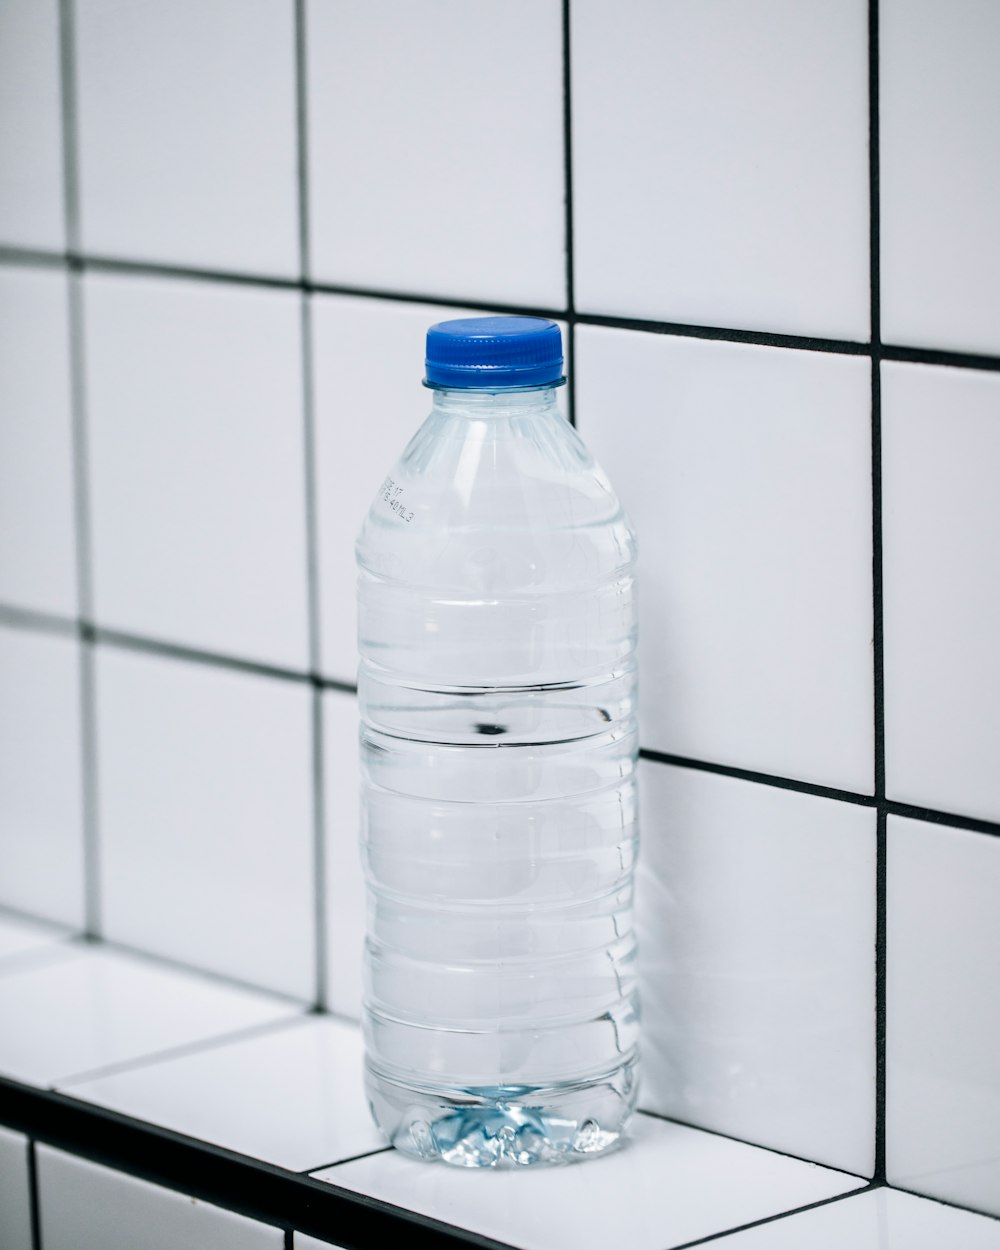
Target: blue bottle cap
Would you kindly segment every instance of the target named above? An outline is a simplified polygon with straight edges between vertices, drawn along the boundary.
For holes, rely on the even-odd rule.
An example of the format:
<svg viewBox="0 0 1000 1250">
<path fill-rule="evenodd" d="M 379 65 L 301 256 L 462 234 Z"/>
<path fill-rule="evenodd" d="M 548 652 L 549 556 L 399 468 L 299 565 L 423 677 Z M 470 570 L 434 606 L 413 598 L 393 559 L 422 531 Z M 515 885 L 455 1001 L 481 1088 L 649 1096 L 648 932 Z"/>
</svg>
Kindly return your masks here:
<svg viewBox="0 0 1000 1250">
<path fill-rule="evenodd" d="M 428 329 L 426 343 L 426 386 L 438 389 L 476 389 L 485 390 L 555 386 L 564 382 L 561 331 L 556 323 L 540 318 L 513 316 L 492 316 L 451 320 L 438 323 Z"/>
</svg>

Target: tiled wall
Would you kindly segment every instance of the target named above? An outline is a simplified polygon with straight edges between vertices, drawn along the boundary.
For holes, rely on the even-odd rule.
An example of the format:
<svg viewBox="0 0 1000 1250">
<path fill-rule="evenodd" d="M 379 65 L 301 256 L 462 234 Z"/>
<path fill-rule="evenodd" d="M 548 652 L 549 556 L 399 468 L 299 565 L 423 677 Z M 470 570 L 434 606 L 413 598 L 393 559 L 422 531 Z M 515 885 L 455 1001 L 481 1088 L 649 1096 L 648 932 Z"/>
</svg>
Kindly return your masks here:
<svg viewBox="0 0 1000 1250">
<path fill-rule="evenodd" d="M 997 944 L 1000 939 L 1000 598 L 995 567 L 1000 528 L 1000 177 L 993 153 L 1000 120 L 1000 8 L 977 0 L 794 0 L 303 0 L 4 0 L 0 31 L 0 904 L 356 1016 L 362 901 L 355 847 L 353 535 L 375 486 L 427 408 L 420 382 L 423 328 L 460 308 L 533 310 L 565 322 L 573 381 L 569 413 L 616 483 L 640 533 L 644 819 L 641 901 L 646 1022 L 644 1105 L 663 1114 L 977 1208 L 1000 1212 L 1000 1072 Z M 70 1166 L 48 1151 L 39 1169 Z"/>
</svg>

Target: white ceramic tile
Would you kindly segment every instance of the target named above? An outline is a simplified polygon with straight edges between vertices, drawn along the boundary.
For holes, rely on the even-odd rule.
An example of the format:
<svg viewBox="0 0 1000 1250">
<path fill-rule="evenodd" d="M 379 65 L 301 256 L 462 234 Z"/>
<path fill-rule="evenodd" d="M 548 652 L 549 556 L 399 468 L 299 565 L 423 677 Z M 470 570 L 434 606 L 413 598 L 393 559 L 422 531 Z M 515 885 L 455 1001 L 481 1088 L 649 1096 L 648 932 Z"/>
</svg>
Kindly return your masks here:
<svg viewBox="0 0 1000 1250">
<path fill-rule="evenodd" d="M 636 1250 L 663 1250 L 781 1211 L 850 1190 L 860 1183 L 857 1179 L 685 1127 L 638 1116 L 629 1145 L 620 1152 L 576 1166 L 519 1173 L 466 1170 L 430 1165 L 392 1152 L 349 1163 L 318 1174 L 321 1179 L 530 1250 L 588 1250 L 614 1245 Z"/>
<path fill-rule="evenodd" d="M 108 938 L 305 999 L 314 996 L 314 907 L 310 689 L 304 684 L 116 650 L 100 649 L 97 671 L 99 786 L 103 931 Z"/>
<path fill-rule="evenodd" d="M 62 272 L 8 267 L 0 270 L 0 321 L 4 328 L 0 341 L 0 407 L 4 413 L 0 426 L 0 600 L 23 607 L 71 616 L 77 611 L 67 292 L 67 278 Z"/>
<path fill-rule="evenodd" d="M 339 1243 L 334 1243 L 320 1240 L 299 1232 L 296 1232 L 293 1237 L 293 1244 L 294 1250 L 332 1250 L 340 1250 Z"/>
<path fill-rule="evenodd" d="M 0 970 L 10 960 L 17 960 L 24 956 L 50 950 L 67 939 L 69 931 L 61 927 L 35 921 L 30 919 L 0 914 Z"/>
<path fill-rule="evenodd" d="M 61 249 L 65 246 L 63 203 L 59 27 L 58 0 L 5 0 L 0 7 L 0 242 L 27 247 Z"/>
<path fill-rule="evenodd" d="M 332 1011 L 354 1018 L 360 1018 L 362 990 L 362 962 L 366 917 L 365 888 L 359 853 L 359 808 L 358 715 L 356 697 L 336 691 L 326 691 L 323 701 L 323 733 L 325 790 L 326 856 L 327 1003 Z"/>
<path fill-rule="evenodd" d="M 419 5 L 397 0 L 372 5 L 366 0 L 310 0 L 308 7 L 310 203 L 313 272 L 319 279 L 349 285 L 554 307 L 565 305 L 561 8 L 558 0 L 435 0 Z"/>
<path fill-rule="evenodd" d="M 885 652 L 886 782 L 890 798 L 1000 821 L 1000 769 L 996 768 L 1000 733 L 1000 655 L 995 642 L 1000 631 L 1000 587 L 994 574 L 1000 537 L 1000 496 L 996 490 L 1000 461 L 1000 376 L 980 372 L 887 362 L 883 367 L 882 398 L 883 540 Z"/>
<path fill-rule="evenodd" d="M 283 1250 L 284 1232 L 179 1192 L 175 1192 L 46 1146 L 37 1147 L 37 1160 L 41 1234 L 45 1250 L 137 1250 L 225 1250 Z"/>
<path fill-rule="evenodd" d="M 758 0 L 733 6 L 722 0 L 688 0 L 667 4 L 651 0 L 573 0 L 572 11 L 575 290 L 578 309 L 675 321 L 862 339 L 869 333 L 867 6 L 863 0 Z"/>
<path fill-rule="evenodd" d="M 18 1025 L 0 1030 L 0 1072 L 19 1080 L 43 1085 L 229 1033 L 293 1015 L 296 1009 L 285 1000 L 227 985 L 103 947 L 79 945 L 52 952 L 48 958 L 7 970 L 0 979 L 0 1018 Z"/>
<path fill-rule="evenodd" d="M 127 0 L 85 0 L 76 16 L 82 232 L 87 251 L 203 267 L 293 275 L 298 269 L 293 5 L 275 0 L 207 0 L 194 6 L 149 0 L 138 7 Z"/>
<path fill-rule="evenodd" d="M 1000 1216 L 1000 998 L 997 994 L 1000 938 L 1000 838 L 890 816 L 888 824 L 887 1032 L 886 1154 L 889 1182 Z"/>
<path fill-rule="evenodd" d="M 32 1250 L 32 1241 L 27 1139 L 20 1134 L 0 1127 L 0 1244 L 7 1250 Z"/>
<path fill-rule="evenodd" d="M 996 222 L 1000 214 L 1000 165 L 989 157 L 1000 122 L 1000 78 L 996 71 L 996 51 L 1000 38 L 1000 8 L 986 0 L 960 0 L 943 7 L 932 0 L 884 0 L 880 7 L 880 191 L 881 317 L 883 340 L 971 351 L 1000 353 L 1000 250 L 996 245 Z"/>
<path fill-rule="evenodd" d="M 84 905 L 79 649 L 74 639 L 0 627 L 0 904 L 76 927 L 82 926 Z"/>
<path fill-rule="evenodd" d="M 964 1250 L 998 1250 L 1000 1246 L 1000 1223 L 980 1215 L 947 1207 L 927 1199 L 887 1189 L 882 1189 L 855 1196 L 849 1196 L 827 1205 L 719 1239 L 714 1243 L 718 1250 L 848 1250 L 941 1250 L 945 1246 Z"/>
<path fill-rule="evenodd" d="M 578 430 L 610 477 L 639 534 L 641 733 L 645 747 L 869 793 L 873 788 L 870 394 L 869 363 L 864 359 L 580 326 L 576 352 Z"/>
<path fill-rule="evenodd" d="M 641 765 L 642 847 L 637 892 L 643 1022 L 641 1105 L 663 1114 L 862 1175 L 871 1175 L 874 1167 L 874 1069 L 875 819 L 874 810 L 688 769 L 646 762 Z"/>
<path fill-rule="evenodd" d="M 88 415 L 96 614 L 101 624 L 205 648 L 301 668 L 307 664 L 305 492 L 299 302 L 295 293 L 181 281 L 92 276 L 86 282 Z"/>
<path fill-rule="evenodd" d="M 302 1171 L 385 1146 L 370 1117 L 362 1083 L 360 1032 L 353 1025 L 313 1016 L 267 1033 L 170 1060 L 68 1087 L 69 1094 L 294 1171 Z"/>
<path fill-rule="evenodd" d="M 431 409 L 431 392 L 422 386 L 426 329 L 437 321 L 479 315 L 475 310 L 351 297 L 319 296 L 313 302 L 316 433 L 316 479 L 323 669 L 329 675 L 353 682 L 357 669 L 354 541 L 379 485 Z M 565 413 L 566 386 L 558 392 Z"/>
</svg>

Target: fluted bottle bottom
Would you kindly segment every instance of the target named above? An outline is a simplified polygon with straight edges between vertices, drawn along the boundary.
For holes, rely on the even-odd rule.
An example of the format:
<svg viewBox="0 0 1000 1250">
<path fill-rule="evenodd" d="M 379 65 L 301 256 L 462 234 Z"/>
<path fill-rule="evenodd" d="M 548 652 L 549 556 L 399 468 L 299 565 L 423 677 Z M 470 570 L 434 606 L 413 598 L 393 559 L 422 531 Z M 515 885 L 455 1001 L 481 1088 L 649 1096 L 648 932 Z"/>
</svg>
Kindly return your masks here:
<svg viewBox="0 0 1000 1250">
<path fill-rule="evenodd" d="M 379 1073 L 370 1061 L 366 1064 L 366 1088 L 374 1121 L 391 1145 L 411 1157 L 463 1167 L 509 1168 L 567 1164 L 608 1153 L 623 1144 L 626 1127 L 635 1109 L 637 1094 L 637 1055 L 633 1055 L 607 1074 L 583 1081 L 537 1086 L 479 1086 L 461 1089 L 417 1087 Z"/>
</svg>

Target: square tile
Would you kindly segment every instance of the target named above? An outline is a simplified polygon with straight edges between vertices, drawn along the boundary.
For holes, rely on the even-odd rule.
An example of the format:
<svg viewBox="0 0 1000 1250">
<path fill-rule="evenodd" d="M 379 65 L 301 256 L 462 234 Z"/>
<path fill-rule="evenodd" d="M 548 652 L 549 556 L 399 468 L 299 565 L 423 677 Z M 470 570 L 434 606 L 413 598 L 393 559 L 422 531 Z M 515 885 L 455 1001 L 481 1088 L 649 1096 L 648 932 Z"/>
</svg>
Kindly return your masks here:
<svg viewBox="0 0 1000 1250">
<path fill-rule="evenodd" d="M 1000 1245 L 1000 1224 L 980 1215 L 947 1207 L 933 1201 L 889 1189 L 880 1189 L 831 1203 L 719 1239 L 716 1244 L 719 1250 L 845 1250 L 939 1250 L 946 1246 L 959 1247 L 963 1250 L 996 1250 Z"/>
<path fill-rule="evenodd" d="M 311 243 L 313 275 L 319 280 L 346 285 L 559 308 L 565 305 L 562 40 L 559 0 L 435 0 L 419 5 L 393 0 L 374 6 L 364 0 L 310 0 L 307 11 Z"/>
<path fill-rule="evenodd" d="M 312 775 L 310 690 L 303 684 L 152 656 L 100 648 L 97 665 L 99 796 L 103 930 L 105 937 L 305 1000 L 313 996 L 315 976 Z"/>
<path fill-rule="evenodd" d="M 300 668 L 307 666 L 306 504 L 299 297 L 295 293 L 183 281 L 92 276 L 86 280 L 87 379 L 95 608 L 100 624 L 199 647 Z"/>
<path fill-rule="evenodd" d="M 871 794 L 874 756 L 871 561 L 870 367 L 866 359 L 590 327 L 577 328 L 577 427 L 607 472 L 639 534 L 639 642 L 642 740 L 645 747 Z"/>
<path fill-rule="evenodd" d="M 882 437 L 885 660 L 886 782 L 889 798 L 1000 821 L 1000 770 L 996 767 L 1000 734 L 1000 656 L 995 643 L 1000 630 L 1000 587 L 993 575 L 1000 538 L 1000 497 L 996 487 L 1000 464 L 1000 376 L 973 371 L 888 362 L 882 366 Z"/>
<path fill-rule="evenodd" d="M 41 1233 L 45 1250 L 82 1250 L 82 1246 L 106 1250 L 178 1250 L 282 1250 L 285 1235 L 281 1230 L 196 1199 L 42 1145 L 37 1148 L 37 1160 Z"/>
<path fill-rule="evenodd" d="M 875 810 L 729 778 L 645 761 L 641 765 L 642 841 L 637 896 L 643 1024 L 641 1105 L 656 1112 L 862 1175 L 874 1172 L 875 1008 Z"/>
<path fill-rule="evenodd" d="M 1000 998 L 997 994 L 1000 921 L 996 900 L 1000 891 L 1000 839 L 892 816 L 888 820 L 887 1029 L 886 1153 L 888 1182 L 1000 1216 Z"/>
<path fill-rule="evenodd" d="M 313 302 L 316 445 L 316 482 L 320 587 L 322 669 L 327 675 L 354 682 L 357 669 L 354 542 L 379 486 L 431 409 L 432 393 L 422 386 L 426 328 L 439 321 L 482 314 L 476 310 L 352 297 L 318 296 Z M 558 392 L 564 413 L 566 408 L 565 387 Z"/>
<path fill-rule="evenodd" d="M 206 0 L 194 7 L 150 0 L 137 7 L 126 0 L 88 0 L 77 7 L 76 36 L 82 231 L 85 249 L 96 253 L 193 266 L 294 276 L 298 270 L 295 45 L 293 5 L 272 0 Z"/>
<path fill-rule="evenodd" d="M 638 1116 L 627 1148 L 583 1165 L 511 1173 L 434 1166 L 390 1152 L 319 1172 L 317 1178 L 529 1250 L 589 1250 L 614 1245 L 636 1250 L 665 1250 L 775 1213 L 851 1190 L 860 1183 L 857 1179 L 682 1126 Z"/>
<path fill-rule="evenodd" d="M 352 1025 L 312 1016 L 260 1035 L 79 1084 L 71 1082 L 64 1090 L 77 1097 L 293 1171 L 303 1171 L 385 1146 L 369 1114 L 362 1081 L 360 1032 Z"/>
<path fill-rule="evenodd" d="M 79 647 L 77 640 L 0 626 L 0 904 L 74 927 L 82 927 L 84 915 L 84 854 Z"/>
<path fill-rule="evenodd" d="M 295 1232 L 292 1242 L 293 1250 L 332 1250 L 340 1250 L 339 1244 L 320 1240 L 299 1232 Z"/>
<path fill-rule="evenodd" d="M 1000 250 L 996 245 L 996 223 L 1000 213 L 1000 166 L 986 155 L 993 149 L 1000 120 L 1000 78 L 996 71 L 996 49 L 1000 40 L 1000 8 L 982 0 L 957 0 L 945 7 L 928 0 L 883 0 L 879 8 L 880 225 L 882 337 L 885 341 L 1000 354 Z"/>
<path fill-rule="evenodd" d="M 688 0 L 667 4 L 649 0 L 573 0 L 572 9 L 574 232 L 577 308 L 589 311 L 680 322 L 858 339 L 869 336 L 869 290 L 867 5 L 861 0 L 829 5 L 822 0 L 758 0 L 733 6 L 721 0 Z"/>
<path fill-rule="evenodd" d="M 357 701 L 354 696 L 331 690 L 323 695 L 323 741 L 324 755 L 326 847 L 327 1004 L 332 1011 L 356 1019 L 361 1015 L 363 954 L 366 923 L 366 895 L 359 848 L 360 812 L 360 787 Z"/>
<path fill-rule="evenodd" d="M 0 1127 L 0 1244 L 7 1250 L 33 1250 L 30 1203 L 30 1186 L 28 1164 L 28 1139 L 22 1135 Z"/>
<path fill-rule="evenodd" d="M 36 1085 L 51 1085 L 66 1078 L 149 1057 L 174 1048 L 202 1042 L 294 1015 L 296 1009 L 280 998 L 227 985 L 101 946 L 80 944 L 54 951 L 45 959 L 7 970 L 0 978 L 0 1018 L 18 1023 L 0 1031 L 0 1073 Z"/>
<path fill-rule="evenodd" d="M 32 248 L 61 250 L 65 247 L 59 11 L 58 0 L 5 0 L 0 10 L 0 213 L 0 243 Z"/>
<path fill-rule="evenodd" d="M 66 941 L 71 932 L 63 927 L 43 923 L 19 916 L 0 914 L 0 972 L 13 961 L 42 952 L 46 952 Z"/>
<path fill-rule="evenodd" d="M 77 610 L 72 429 L 68 332 L 67 277 L 62 271 L 5 267 L 0 270 L 0 320 L 5 328 L 0 341 L 0 402 L 5 416 L 0 425 L 0 600 L 21 607 L 73 617 Z"/>
</svg>

